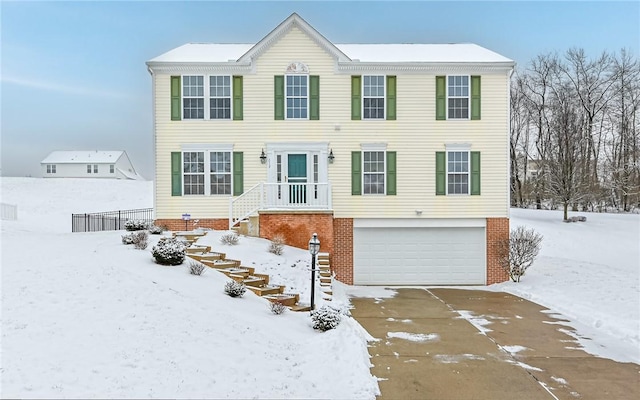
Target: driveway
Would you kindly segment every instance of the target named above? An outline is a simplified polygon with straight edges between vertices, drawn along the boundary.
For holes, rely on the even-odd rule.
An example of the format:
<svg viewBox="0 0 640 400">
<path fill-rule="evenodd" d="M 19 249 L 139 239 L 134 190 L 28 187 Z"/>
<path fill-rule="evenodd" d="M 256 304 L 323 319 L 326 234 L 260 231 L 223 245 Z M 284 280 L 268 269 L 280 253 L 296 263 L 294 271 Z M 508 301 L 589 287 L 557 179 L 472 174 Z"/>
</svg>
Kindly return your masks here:
<svg viewBox="0 0 640 400">
<path fill-rule="evenodd" d="M 580 349 L 575 339 L 565 332 L 573 330 L 539 305 L 505 293 L 470 290 L 444 289 L 396 289 L 396 297 L 386 299 L 352 298 L 352 315 L 372 336 L 380 340 L 370 343 L 372 374 L 378 378 L 381 392 L 379 399 L 493 399 L 636 399 L 640 398 L 640 366 L 632 363 L 620 363 L 590 355 Z"/>
</svg>

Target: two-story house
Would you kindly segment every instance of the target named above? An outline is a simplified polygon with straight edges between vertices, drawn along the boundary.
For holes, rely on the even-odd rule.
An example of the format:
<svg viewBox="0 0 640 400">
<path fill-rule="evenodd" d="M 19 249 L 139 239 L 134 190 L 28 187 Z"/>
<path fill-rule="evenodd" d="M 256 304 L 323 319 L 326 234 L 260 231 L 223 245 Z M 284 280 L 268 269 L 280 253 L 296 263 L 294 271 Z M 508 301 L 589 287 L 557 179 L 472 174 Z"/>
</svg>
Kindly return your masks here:
<svg viewBox="0 0 640 400">
<path fill-rule="evenodd" d="M 492 243 L 509 236 L 509 79 L 515 62 L 475 44 L 333 44 L 295 13 L 255 44 L 186 44 L 146 62 L 152 78 L 156 174 L 154 200 L 157 223 L 177 230 L 185 228 L 180 216 L 188 212 L 200 227 L 226 229 L 249 217 L 260 237 L 271 239 L 280 234 L 289 245 L 305 248 L 313 232 L 318 232 L 322 250 L 331 254 L 331 266 L 338 279 L 348 284 L 490 284 L 508 279 L 496 262 Z"/>
</svg>

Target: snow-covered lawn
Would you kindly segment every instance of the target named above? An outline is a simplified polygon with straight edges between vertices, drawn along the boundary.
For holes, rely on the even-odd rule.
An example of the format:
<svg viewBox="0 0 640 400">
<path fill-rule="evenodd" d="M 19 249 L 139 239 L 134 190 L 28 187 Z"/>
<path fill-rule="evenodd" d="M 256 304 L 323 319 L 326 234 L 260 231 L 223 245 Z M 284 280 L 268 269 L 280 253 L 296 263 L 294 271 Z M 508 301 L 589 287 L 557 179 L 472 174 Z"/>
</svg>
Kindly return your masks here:
<svg viewBox="0 0 640 400">
<path fill-rule="evenodd" d="M 379 386 L 370 373 L 366 341 L 369 337 L 353 319 L 345 317 L 337 329 L 323 333 L 313 330 L 308 313 L 271 314 L 267 301 L 248 292 L 238 300 L 222 293 L 226 277 L 209 269 L 200 277 L 188 274 L 186 265 L 168 268 L 153 263 L 149 250 L 159 237 L 154 235 L 147 251 L 120 244 L 122 232 L 70 233 L 72 213 L 151 207 L 152 203 L 152 183 L 108 180 L 1 178 L 2 202 L 18 205 L 18 221 L 2 221 L 2 287 L 1 398 L 151 398 L 375 398 Z M 507 291 L 536 302 L 564 315 L 585 339 L 581 341 L 588 351 L 618 360 L 639 362 L 640 302 L 640 215 L 587 214 L 588 222 L 564 224 L 558 211 L 513 210 L 511 226 L 526 225 L 545 235 L 540 256 L 519 284 L 503 283 L 483 289 Z M 309 297 L 309 252 L 286 246 L 282 257 L 266 252 L 269 242 L 258 238 L 241 238 L 238 246 L 224 246 L 217 241 L 222 232 L 214 232 L 201 240 L 269 276 L 274 283 L 287 285 L 287 291 L 300 293 L 305 302 Z M 345 293 L 382 297 L 394 291 L 335 284 L 333 305 L 344 306 L 348 303 Z"/>
</svg>

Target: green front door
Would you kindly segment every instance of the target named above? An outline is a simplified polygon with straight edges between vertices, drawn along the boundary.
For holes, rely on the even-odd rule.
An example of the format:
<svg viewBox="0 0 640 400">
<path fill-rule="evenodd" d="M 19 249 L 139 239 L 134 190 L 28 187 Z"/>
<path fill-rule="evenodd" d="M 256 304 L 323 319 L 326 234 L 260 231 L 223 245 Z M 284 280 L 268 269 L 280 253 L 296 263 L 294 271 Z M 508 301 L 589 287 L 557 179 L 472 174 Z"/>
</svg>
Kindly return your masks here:
<svg viewBox="0 0 640 400">
<path fill-rule="evenodd" d="M 307 164 L 307 158 L 306 154 L 288 154 L 287 166 L 288 176 L 287 181 L 289 185 L 289 203 L 296 204 L 306 203 Z"/>
</svg>

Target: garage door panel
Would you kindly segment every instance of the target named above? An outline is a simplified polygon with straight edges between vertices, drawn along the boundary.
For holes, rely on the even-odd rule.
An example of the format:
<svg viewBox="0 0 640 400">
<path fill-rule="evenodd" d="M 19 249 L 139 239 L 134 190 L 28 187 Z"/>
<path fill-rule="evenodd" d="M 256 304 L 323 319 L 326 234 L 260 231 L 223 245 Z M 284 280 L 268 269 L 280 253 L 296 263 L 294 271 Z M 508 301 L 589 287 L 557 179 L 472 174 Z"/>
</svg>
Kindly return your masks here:
<svg viewBox="0 0 640 400">
<path fill-rule="evenodd" d="M 354 284 L 410 285 L 453 284 L 485 284 L 485 239 L 484 228 L 478 227 L 461 228 L 354 228 Z"/>
</svg>

